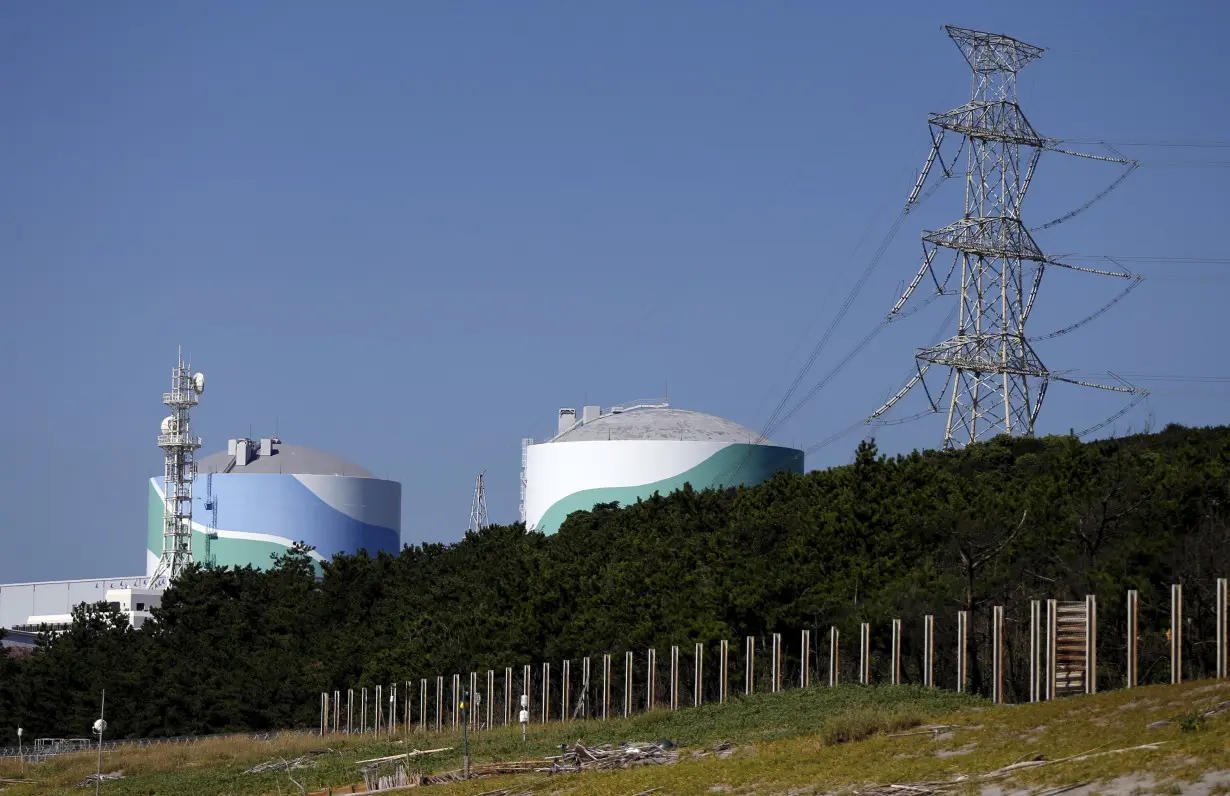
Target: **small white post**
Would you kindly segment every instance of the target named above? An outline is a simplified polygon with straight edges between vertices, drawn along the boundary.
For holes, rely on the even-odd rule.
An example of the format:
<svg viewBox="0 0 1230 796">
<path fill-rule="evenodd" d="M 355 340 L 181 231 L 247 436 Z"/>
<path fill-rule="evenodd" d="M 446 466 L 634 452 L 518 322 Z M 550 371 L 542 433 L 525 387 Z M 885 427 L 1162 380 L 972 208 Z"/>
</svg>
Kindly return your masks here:
<svg viewBox="0 0 1230 796">
<path fill-rule="evenodd" d="M 928 688 L 934 688 L 934 615 L 924 615 L 924 644 L 923 659 L 924 673 L 924 686 Z"/>
</svg>

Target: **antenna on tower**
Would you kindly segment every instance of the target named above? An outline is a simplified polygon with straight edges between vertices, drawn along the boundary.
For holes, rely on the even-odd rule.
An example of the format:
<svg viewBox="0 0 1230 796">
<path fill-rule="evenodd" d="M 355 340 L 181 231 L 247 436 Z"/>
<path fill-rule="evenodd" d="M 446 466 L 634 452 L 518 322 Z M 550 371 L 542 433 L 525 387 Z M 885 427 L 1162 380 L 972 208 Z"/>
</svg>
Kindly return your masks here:
<svg viewBox="0 0 1230 796">
<path fill-rule="evenodd" d="M 488 516 L 485 493 L 484 470 L 479 473 L 476 477 L 473 495 L 469 527 L 468 531 L 480 531 L 489 526 Z"/>
<path fill-rule="evenodd" d="M 1017 102 L 1017 73 L 1045 50 L 1003 35 L 945 26 L 973 73 L 971 99 L 952 111 L 930 115 L 929 124 L 933 146 L 906 204 L 907 211 L 916 202 L 937 158 L 946 177 L 963 150 L 966 154 L 964 212 L 961 219 L 940 229 L 922 232 L 924 255 L 922 266 L 890 312 L 887 321 L 896 318 L 924 277 L 931 275 L 938 296 L 958 296 L 957 331 L 945 341 L 917 350 L 915 375 L 866 421 L 874 422 L 920 382 L 933 412 L 940 412 L 947 393 L 944 448 L 959 447 L 1000 434 L 1032 436 L 1049 382 L 1053 380 L 1134 395 L 1132 406 L 1148 394 L 1128 384 L 1106 385 L 1071 379 L 1046 369 L 1031 343 L 1068 332 L 1099 315 L 1101 311 L 1057 333 L 1029 338 L 1024 327 L 1037 297 L 1043 272 L 1050 266 L 1132 280 L 1127 290 L 1110 303 L 1115 303 L 1143 279 L 1125 271 L 1089 269 L 1063 263 L 1044 254 L 1021 219 L 1020 208 L 1043 150 L 1126 165 L 1128 174 L 1139 165 L 1136 161 L 1060 150 L 1060 140 L 1041 136 L 1029 123 Z M 928 389 L 923 376 L 933 366 L 949 371 L 943 388 L 937 394 Z M 961 137 L 960 149 L 947 164 L 940 149 L 947 132 Z M 942 249 L 951 252 L 954 259 L 945 277 L 932 267 Z M 1036 230 L 1055 225 L 1083 211 L 1090 203 Z M 948 287 L 959 270 L 959 287 Z"/>
<path fill-rule="evenodd" d="M 192 493 L 196 470 L 194 452 L 201 447 L 201 439 L 191 434 L 190 413 L 204 390 L 205 378 L 202 373 L 192 373 L 179 348 L 176 367 L 172 370 L 172 391 L 163 394 L 163 403 L 171 409 L 171 414 L 162 420 L 157 442 L 164 452 L 164 486 L 163 549 L 157 566 L 149 579 L 149 585 L 154 588 L 162 577 L 172 582 L 193 562 L 192 541 Z"/>
</svg>

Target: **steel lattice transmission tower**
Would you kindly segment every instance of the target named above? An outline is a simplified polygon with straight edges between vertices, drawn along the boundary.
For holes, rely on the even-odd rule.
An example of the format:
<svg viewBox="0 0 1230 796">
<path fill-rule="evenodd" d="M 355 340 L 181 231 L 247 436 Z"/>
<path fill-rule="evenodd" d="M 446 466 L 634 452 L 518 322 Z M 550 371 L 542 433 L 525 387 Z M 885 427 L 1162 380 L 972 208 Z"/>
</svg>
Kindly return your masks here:
<svg viewBox="0 0 1230 796">
<path fill-rule="evenodd" d="M 1017 103 L 1017 74 L 1044 50 L 1004 35 L 945 26 L 946 33 L 955 42 L 972 71 L 971 96 L 967 104 L 929 118 L 933 146 L 907 204 L 907 210 L 916 200 L 937 158 L 946 177 L 953 175 L 939 151 L 946 132 L 963 137 L 959 151 L 965 153 L 965 202 L 963 218 L 940 229 L 923 232 L 924 263 L 888 317 L 893 320 L 926 275 L 932 274 L 939 294 L 958 296 L 957 332 L 945 341 L 917 350 L 918 373 L 868 420 L 881 416 L 918 382 L 931 365 L 949 369 L 949 380 L 939 397 L 948 392 L 944 447 L 958 447 L 999 434 L 1032 435 L 1051 378 L 1128 393 L 1138 392 L 1129 386 L 1113 387 L 1076 381 L 1053 374 L 1043 364 L 1026 334 L 1026 322 L 1035 303 L 1044 268 L 1049 265 L 1136 279 L 1132 274 L 1083 269 L 1048 259 L 1021 220 L 1021 207 L 1042 151 L 1046 150 L 1120 163 L 1137 164 L 1118 158 L 1104 158 L 1056 149 L 1060 141 L 1038 135 Z M 944 249 L 954 254 L 953 264 L 942 284 L 931 267 Z M 960 283 L 955 291 L 947 286 L 958 270 Z M 934 411 L 946 411 L 936 404 L 928 390 Z"/>
<path fill-rule="evenodd" d="M 172 377 L 172 390 L 163 394 L 163 403 L 171 409 L 171 414 L 162 420 L 157 444 L 165 453 L 164 489 L 163 547 L 159 563 L 149 579 L 151 588 L 163 576 L 173 581 L 193 562 L 192 541 L 192 519 L 193 485 L 196 474 L 194 454 L 201 446 L 201 439 L 191 433 L 190 414 L 204 388 L 204 374 L 193 374 L 180 349 Z"/>
<path fill-rule="evenodd" d="M 479 531 L 489 526 L 485 492 L 484 470 L 477 475 L 475 482 L 470 516 L 469 531 Z"/>
</svg>

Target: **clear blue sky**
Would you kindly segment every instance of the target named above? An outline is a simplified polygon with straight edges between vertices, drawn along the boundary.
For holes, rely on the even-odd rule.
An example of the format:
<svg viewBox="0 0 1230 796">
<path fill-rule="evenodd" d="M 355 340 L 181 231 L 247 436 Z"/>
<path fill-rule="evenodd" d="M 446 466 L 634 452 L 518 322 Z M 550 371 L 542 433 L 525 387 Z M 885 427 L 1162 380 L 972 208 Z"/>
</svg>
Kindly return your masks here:
<svg viewBox="0 0 1230 796">
<path fill-rule="evenodd" d="M 251 430 L 340 454 L 404 484 L 403 540 L 455 540 L 465 528 L 474 473 L 486 467 L 492 519 L 515 521 L 520 437 L 547 435 L 558 407 L 670 394 L 673 405 L 724 415 L 758 429 L 893 219 L 927 150 L 926 113 L 959 105 L 968 94 L 968 69 L 940 27 L 945 23 L 1004 32 L 1049 50 L 1021 75 L 1022 106 L 1043 135 L 1118 140 L 1229 139 L 1228 3 L 846 3 L 290 2 L 8 3 L 0 11 L 0 373 L 0 582 L 141 572 L 148 478 L 162 471 L 155 437 L 177 343 L 210 380 L 195 422 L 209 453 Z M 1151 281 L 1095 324 L 1039 348 L 1049 367 L 1150 374 L 1230 374 L 1223 317 L 1230 266 L 1140 264 Z M 1230 150 L 1135 149 L 1147 166 L 1081 218 L 1038 236 L 1047 252 L 1227 257 L 1225 169 L 1148 167 L 1149 162 L 1230 158 Z M 935 305 L 882 337 L 774 438 L 804 448 L 871 411 L 898 384 L 948 308 Z M 874 324 L 918 266 L 918 232 L 958 218 L 962 199 L 954 182 L 910 218 L 805 384 L 806 388 Z M 1115 177 L 1115 167 L 1045 157 L 1023 214 L 1037 224 L 1079 204 Z M 1040 333 L 1094 310 L 1118 288 L 1093 276 L 1049 274 L 1032 323 Z M 1154 422 L 1221 423 L 1228 389 L 1155 384 Z M 1123 401 L 1056 385 L 1041 422 L 1047 432 L 1087 427 L 1113 412 Z M 884 431 L 880 446 L 892 452 L 938 443 L 943 427 L 934 419 Z M 847 462 L 857 436 L 808 458 L 809 468 Z M 1146 422 L 1143 407 L 1117 424 L 1119 433 Z"/>
</svg>

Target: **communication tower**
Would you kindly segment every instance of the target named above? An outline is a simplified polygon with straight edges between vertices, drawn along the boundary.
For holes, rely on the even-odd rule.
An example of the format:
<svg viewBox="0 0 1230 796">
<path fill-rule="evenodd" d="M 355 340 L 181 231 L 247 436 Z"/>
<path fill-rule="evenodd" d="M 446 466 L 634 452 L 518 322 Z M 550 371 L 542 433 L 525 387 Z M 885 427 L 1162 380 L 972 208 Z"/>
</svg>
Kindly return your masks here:
<svg viewBox="0 0 1230 796">
<path fill-rule="evenodd" d="M 479 531 L 489 526 L 485 493 L 484 470 L 477 475 L 474 488 L 469 527 L 469 531 Z"/>
<path fill-rule="evenodd" d="M 1024 331 L 1046 267 L 1052 266 L 1133 280 L 1125 294 L 1141 280 L 1137 275 L 1072 266 L 1046 256 L 1021 220 L 1020 208 L 1043 150 L 1127 165 L 1129 172 L 1139 164 L 1122 158 L 1096 156 L 1059 149 L 1060 140 L 1041 136 L 1029 123 L 1017 102 L 1017 73 L 1043 53 L 1043 49 L 1004 35 L 944 26 L 972 70 L 971 98 L 964 106 L 929 117 L 933 146 L 906 206 L 914 204 L 937 158 L 946 177 L 951 173 L 939 150 L 946 132 L 962 137 L 959 153 L 966 152 L 964 213 L 960 220 L 922 235 L 924 254 L 922 266 L 888 316 L 893 320 L 928 273 L 932 276 L 938 294 L 958 297 L 956 334 L 943 342 L 917 350 L 917 374 L 869 419 L 877 419 L 917 384 L 932 365 L 948 370 L 948 381 L 937 396 L 926 390 L 933 411 L 944 411 L 940 403 L 948 393 L 944 448 L 958 447 L 999 434 L 1032 436 L 1049 382 L 1055 380 L 1143 397 L 1148 394 L 1129 385 L 1111 386 L 1075 380 L 1046 369 L 1031 343 L 1070 331 L 1101 312 L 1054 334 L 1031 338 Z M 933 266 L 941 250 L 952 252 L 954 262 L 942 282 Z M 1091 202 L 1035 231 L 1066 220 L 1087 208 Z M 949 280 L 959 271 L 959 288 L 949 289 Z"/>
<path fill-rule="evenodd" d="M 165 455 L 164 482 L 163 547 L 159 563 L 149 581 L 151 586 L 160 585 L 160 580 L 173 581 L 193 562 L 191 531 L 192 521 L 193 484 L 196 473 L 194 454 L 201 446 L 201 439 L 191 434 L 190 413 L 204 391 L 205 381 L 203 373 L 193 373 L 184 358 L 180 347 L 176 366 L 173 371 L 171 391 L 163 394 L 163 402 L 172 412 L 162 420 L 158 442 Z"/>
</svg>

